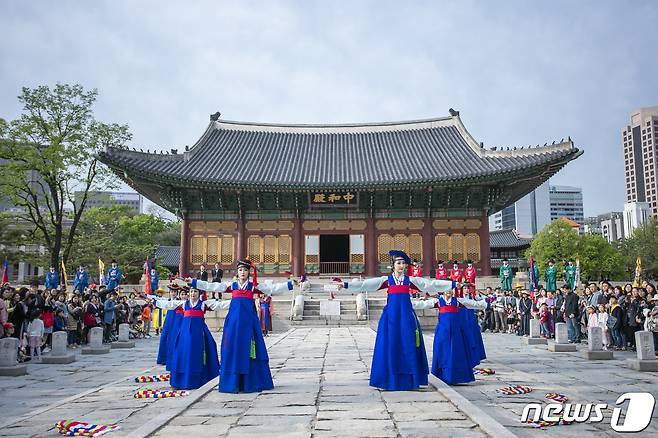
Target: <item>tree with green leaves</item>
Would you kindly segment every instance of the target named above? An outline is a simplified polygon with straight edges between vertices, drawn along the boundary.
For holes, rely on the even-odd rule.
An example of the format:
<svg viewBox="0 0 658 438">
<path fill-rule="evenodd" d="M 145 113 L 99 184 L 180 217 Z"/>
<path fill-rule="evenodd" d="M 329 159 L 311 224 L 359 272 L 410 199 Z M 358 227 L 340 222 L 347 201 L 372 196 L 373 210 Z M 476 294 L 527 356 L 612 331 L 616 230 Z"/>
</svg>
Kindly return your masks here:
<svg viewBox="0 0 658 438">
<path fill-rule="evenodd" d="M 585 234 L 579 238 L 576 254 L 580 261 L 581 280 L 598 280 L 603 279 L 616 280 L 620 280 L 624 279 L 624 262 L 622 254 L 609 243 L 602 235 L 592 234 Z"/>
<path fill-rule="evenodd" d="M 179 230 L 181 224 L 177 221 L 170 221 L 161 217 L 145 214 L 133 214 L 128 206 L 115 206 L 88 209 L 80 222 L 79 231 L 75 238 L 70 260 L 77 265 L 88 266 L 93 278 L 98 278 L 97 266 L 99 257 L 107 266 L 113 258 L 117 261 L 127 279 L 127 283 L 138 283 L 143 273 L 143 266 L 146 258 L 153 254 L 158 245 L 171 241 L 171 234 Z M 161 276 L 166 274 L 165 269 L 155 265 Z"/>
<path fill-rule="evenodd" d="M 104 190 L 116 183 L 111 173 L 98 162 L 96 153 L 107 146 L 124 147 L 131 138 L 127 125 L 101 122 L 94 119 L 93 107 L 98 94 L 96 90 L 87 91 L 80 85 L 57 84 L 53 87 L 42 86 L 32 89 L 24 87 L 18 98 L 23 106 L 23 112 L 17 119 L 7 122 L 0 120 L 0 195 L 6 198 L 21 210 L 17 217 L 32 225 L 49 253 L 51 265 L 58 266 L 60 258 L 68 262 L 81 218 L 85 209 L 89 192 L 97 190 Z M 74 198 L 78 191 L 78 199 Z"/>
<path fill-rule="evenodd" d="M 642 274 L 643 278 L 654 280 L 658 279 L 658 218 L 654 217 L 651 220 L 646 222 L 635 229 L 631 236 L 627 237 L 620 245 L 620 250 L 623 256 L 624 265 L 627 272 L 627 278 L 633 275 L 635 268 L 637 256 L 641 257 L 642 267 Z"/>
<path fill-rule="evenodd" d="M 575 258 L 579 236 L 577 231 L 564 221 L 560 220 L 555 220 L 543 228 L 535 237 L 526 253 L 526 257 L 532 256 L 535 263 L 539 264 L 540 270 L 540 277 L 543 277 L 543 273 L 550 259 L 555 259 L 558 279 L 563 279 L 562 264 L 570 258 Z"/>
<path fill-rule="evenodd" d="M 542 273 L 548 265 L 548 260 L 554 258 L 557 266 L 558 278 L 563 279 L 562 264 L 571 258 L 580 260 L 580 275 L 581 281 L 605 279 L 619 280 L 624 278 L 624 265 L 622 255 L 602 236 L 589 234 L 580 236 L 577 231 L 564 221 L 556 220 L 549 224 L 537 234 L 526 254 L 527 258 L 532 255 L 535 262 L 539 264 Z"/>
</svg>

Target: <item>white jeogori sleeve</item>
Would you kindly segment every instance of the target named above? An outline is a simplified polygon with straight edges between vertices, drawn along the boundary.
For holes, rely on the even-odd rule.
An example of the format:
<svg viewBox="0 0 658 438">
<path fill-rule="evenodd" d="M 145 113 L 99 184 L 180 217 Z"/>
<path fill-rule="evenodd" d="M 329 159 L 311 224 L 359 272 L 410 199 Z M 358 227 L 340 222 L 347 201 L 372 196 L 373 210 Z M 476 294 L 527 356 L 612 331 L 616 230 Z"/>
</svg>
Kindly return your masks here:
<svg viewBox="0 0 658 438">
<path fill-rule="evenodd" d="M 428 293 L 436 293 L 445 292 L 450 290 L 456 287 L 456 282 L 448 280 L 431 280 L 419 277 L 410 277 L 410 280 L 420 291 Z"/>
<path fill-rule="evenodd" d="M 386 275 L 381 277 L 376 277 L 363 280 L 359 280 L 357 279 L 343 283 L 343 288 L 347 289 L 353 292 L 359 293 L 360 292 L 374 292 L 380 289 L 383 284 L 387 279 Z"/>
<path fill-rule="evenodd" d="M 416 310 L 421 310 L 434 308 L 437 303 L 438 303 L 438 299 L 434 298 L 428 298 L 430 299 L 423 300 L 411 299 L 413 309 Z"/>
</svg>

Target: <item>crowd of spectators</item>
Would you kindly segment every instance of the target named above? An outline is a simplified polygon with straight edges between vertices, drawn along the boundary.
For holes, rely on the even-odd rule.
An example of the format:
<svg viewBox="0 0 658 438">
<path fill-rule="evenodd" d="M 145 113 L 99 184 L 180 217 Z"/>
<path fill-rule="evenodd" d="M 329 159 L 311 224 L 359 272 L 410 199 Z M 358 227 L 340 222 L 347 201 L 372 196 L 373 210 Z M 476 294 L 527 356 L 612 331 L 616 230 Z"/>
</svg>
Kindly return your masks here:
<svg viewBox="0 0 658 438">
<path fill-rule="evenodd" d="M 153 304 L 141 294 L 135 291 L 125 296 L 120 289 L 109 289 L 104 286 L 98 288 L 94 285 L 67 293 L 59 289 L 44 289 L 35 284 L 29 287 L 16 288 L 6 283 L 0 290 L 0 338 L 10 336 L 20 339 L 19 359 L 23 361 L 40 358 L 41 353 L 47 353 L 52 347 L 52 332 L 67 331 L 68 347 L 77 348 L 88 342 L 89 330 L 94 327 L 103 327 L 105 343 L 116 340 L 119 324 L 127 323 L 143 332 L 147 328 L 142 319 L 145 312 L 149 314 Z M 144 334 L 148 336 L 148 330 Z"/>
<path fill-rule="evenodd" d="M 566 285 L 555 291 L 547 291 L 540 285 L 536 291 L 530 292 L 521 288 L 511 291 L 494 290 L 489 287 L 483 293 L 492 303 L 491 309 L 479 312 L 479 321 L 482 332 L 507 333 L 523 336 L 530 336 L 530 319 L 537 319 L 540 324 L 540 335 L 545 338 L 555 338 L 555 324 L 560 322 L 567 323 L 569 343 L 579 343 L 587 339 L 587 328 L 593 326 L 601 326 L 604 336 L 604 348 L 612 350 L 635 350 L 635 331 L 646 330 L 653 333 L 655 346 L 658 352 L 658 294 L 655 287 L 652 283 L 645 281 L 637 288 L 628 283 L 624 286 L 612 286 L 607 280 L 599 283 L 590 283 L 573 291 Z"/>
</svg>

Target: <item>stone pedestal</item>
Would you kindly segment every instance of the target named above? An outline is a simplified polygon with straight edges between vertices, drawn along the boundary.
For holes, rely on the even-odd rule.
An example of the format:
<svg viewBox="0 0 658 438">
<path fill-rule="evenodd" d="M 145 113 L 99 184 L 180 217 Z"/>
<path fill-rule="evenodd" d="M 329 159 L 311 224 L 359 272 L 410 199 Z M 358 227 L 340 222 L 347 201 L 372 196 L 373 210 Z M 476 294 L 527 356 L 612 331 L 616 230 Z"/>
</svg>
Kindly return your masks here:
<svg viewBox="0 0 658 438">
<path fill-rule="evenodd" d="M 42 356 L 42 362 L 46 364 L 67 364 L 76 361 L 75 354 L 67 351 L 67 332 L 61 331 L 52 333 L 52 349 L 50 354 Z"/>
<path fill-rule="evenodd" d="M 576 345 L 568 343 L 568 332 L 566 323 L 555 323 L 555 341 L 548 344 L 548 350 L 554 352 L 576 352 Z"/>
<path fill-rule="evenodd" d="M 635 333 L 635 342 L 637 354 L 637 359 L 628 359 L 627 362 L 632 369 L 639 371 L 650 371 L 654 372 L 658 371 L 658 362 L 653 341 L 653 333 L 648 331 L 639 331 Z"/>
<path fill-rule="evenodd" d="M 330 320 L 336 320 L 340 319 L 341 312 L 340 305 L 340 300 L 320 300 L 320 308 L 319 312 L 321 317 Z"/>
<path fill-rule="evenodd" d="M 583 357 L 588 360 L 609 360 L 613 359 L 613 352 L 609 351 L 603 350 L 603 331 L 601 327 L 595 326 L 597 327 L 588 327 L 588 345 L 587 350 L 583 353 Z"/>
<path fill-rule="evenodd" d="M 82 349 L 82 354 L 86 355 L 95 354 L 93 355 L 102 354 L 106 354 L 110 352 L 110 347 L 103 344 L 103 329 L 100 327 L 92 327 L 89 332 L 89 341 L 88 346 Z"/>
<path fill-rule="evenodd" d="M 524 342 L 528 345 L 543 345 L 547 344 L 547 339 L 540 337 L 540 324 L 538 320 L 533 318 L 534 319 L 530 319 L 530 336 L 525 338 L 524 337 Z"/>
<path fill-rule="evenodd" d="M 23 364 L 19 364 L 17 358 L 19 344 L 19 340 L 15 338 L 4 338 L 0 340 L 0 376 L 21 376 L 27 374 L 27 366 Z"/>
<path fill-rule="evenodd" d="M 119 324 L 119 332 L 118 341 L 112 343 L 110 347 L 114 349 L 117 348 L 135 348 L 135 342 L 129 339 L 129 324 Z"/>
</svg>

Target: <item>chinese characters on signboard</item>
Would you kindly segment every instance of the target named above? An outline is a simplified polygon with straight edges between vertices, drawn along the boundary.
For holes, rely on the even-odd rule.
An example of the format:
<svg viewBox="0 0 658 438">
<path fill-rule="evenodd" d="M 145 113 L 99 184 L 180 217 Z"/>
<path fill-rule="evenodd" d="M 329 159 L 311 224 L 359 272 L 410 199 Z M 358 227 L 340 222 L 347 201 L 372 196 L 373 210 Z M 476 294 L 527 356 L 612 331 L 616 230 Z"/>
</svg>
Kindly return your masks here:
<svg viewBox="0 0 658 438">
<path fill-rule="evenodd" d="M 310 202 L 311 206 L 335 205 L 344 206 L 357 206 L 358 203 L 356 194 L 349 192 L 312 192 L 310 195 Z"/>
</svg>

